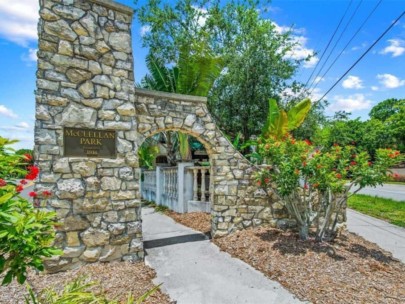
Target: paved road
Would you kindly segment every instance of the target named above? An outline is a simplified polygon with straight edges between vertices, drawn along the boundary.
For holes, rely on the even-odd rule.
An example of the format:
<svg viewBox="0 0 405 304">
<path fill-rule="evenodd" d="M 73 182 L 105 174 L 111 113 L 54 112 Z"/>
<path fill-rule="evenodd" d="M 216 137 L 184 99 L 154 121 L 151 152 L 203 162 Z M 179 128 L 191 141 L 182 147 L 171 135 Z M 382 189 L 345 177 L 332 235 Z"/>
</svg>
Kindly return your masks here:
<svg viewBox="0 0 405 304">
<path fill-rule="evenodd" d="M 392 253 L 394 257 L 405 263 L 405 229 L 388 223 L 384 221 L 371 217 L 350 209 L 347 209 L 347 222 L 348 230 L 361 236 L 367 240 L 377 244 L 382 248 Z"/>
<path fill-rule="evenodd" d="M 285 304 L 301 303 L 290 292 L 283 288 L 280 284 L 269 279 L 259 272 L 243 262 L 221 251 L 208 240 L 204 239 L 204 235 L 177 223 L 167 216 L 155 212 L 150 208 L 143 208 L 143 236 L 145 241 L 146 255 L 145 262 L 153 268 L 158 275 L 154 282 L 158 284 L 163 283 L 162 288 L 177 304 L 209 304 L 213 303 L 224 304 L 234 304 L 245 303 L 256 304 L 269 303 Z"/>
<path fill-rule="evenodd" d="M 388 198 L 399 201 L 405 201 L 405 185 L 395 184 L 385 184 L 382 186 L 378 186 L 375 188 L 371 187 L 367 187 L 359 191 L 358 194 L 364 194 L 373 196 L 377 196 L 381 197 Z"/>
</svg>

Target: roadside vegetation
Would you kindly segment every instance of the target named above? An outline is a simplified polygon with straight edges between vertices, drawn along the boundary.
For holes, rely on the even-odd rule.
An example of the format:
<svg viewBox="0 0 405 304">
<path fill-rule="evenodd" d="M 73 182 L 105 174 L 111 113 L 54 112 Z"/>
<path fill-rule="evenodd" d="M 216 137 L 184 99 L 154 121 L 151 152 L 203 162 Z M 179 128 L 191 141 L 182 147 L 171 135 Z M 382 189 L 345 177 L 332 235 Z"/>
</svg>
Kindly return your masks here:
<svg viewBox="0 0 405 304">
<path fill-rule="evenodd" d="M 405 201 L 397 201 L 385 198 L 373 196 L 357 194 L 348 199 L 347 203 L 348 207 L 365 214 L 390 222 L 390 223 L 401 227 L 405 227 Z"/>
</svg>

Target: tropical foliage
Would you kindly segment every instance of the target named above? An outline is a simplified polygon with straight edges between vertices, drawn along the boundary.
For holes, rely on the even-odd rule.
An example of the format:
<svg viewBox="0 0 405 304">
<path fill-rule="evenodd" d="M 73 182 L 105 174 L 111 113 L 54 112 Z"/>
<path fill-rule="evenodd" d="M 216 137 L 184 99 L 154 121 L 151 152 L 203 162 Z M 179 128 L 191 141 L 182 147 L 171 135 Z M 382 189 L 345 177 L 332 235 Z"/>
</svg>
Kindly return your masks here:
<svg viewBox="0 0 405 304">
<path fill-rule="evenodd" d="M 0 273 L 5 274 L 2 283 L 4 285 L 8 285 L 15 277 L 21 285 L 25 281 L 28 268 L 33 268 L 40 271 L 44 269 L 42 259 L 63 253 L 52 246 L 55 234 L 53 229 L 55 213 L 33 208 L 33 204 L 20 196 L 20 194 L 28 180 L 34 180 L 40 171 L 34 166 L 29 167 L 29 172 L 22 169 L 30 159 L 25 155 L 16 155 L 9 145 L 15 142 L 0 137 L 0 166 L 1 170 L 0 187 Z M 45 191 L 41 193 L 31 192 L 29 196 L 45 199 L 52 195 L 49 191 Z M 16 174 L 25 174 L 25 178 L 19 182 L 11 178 Z"/>
</svg>

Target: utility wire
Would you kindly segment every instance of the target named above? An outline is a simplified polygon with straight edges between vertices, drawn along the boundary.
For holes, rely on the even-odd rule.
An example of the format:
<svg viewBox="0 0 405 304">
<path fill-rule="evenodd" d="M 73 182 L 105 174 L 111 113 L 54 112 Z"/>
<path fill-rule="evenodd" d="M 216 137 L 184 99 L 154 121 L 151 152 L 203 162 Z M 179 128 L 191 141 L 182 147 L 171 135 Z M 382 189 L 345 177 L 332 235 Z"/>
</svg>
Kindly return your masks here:
<svg viewBox="0 0 405 304">
<path fill-rule="evenodd" d="M 399 17 L 382 33 L 374 43 L 370 46 L 350 68 L 336 81 L 333 85 L 316 103 L 320 102 L 342 79 L 360 62 L 363 58 L 388 32 L 397 22 L 405 15 L 405 11 L 403 11 Z"/>
<path fill-rule="evenodd" d="M 360 31 L 374 13 L 380 4 L 381 4 L 382 0 L 380 0 L 369 14 L 365 20 L 358 29 L 345 46 L 342 50 L 334 60 L 325 72 L 321 77 L 319 81 L 315 83 L 315 84 L 310 93 L 314 92 L 313 91 L 320 82 L 326 75 L 340 57 L 343 53 Z"/>
<path fill-rule="evenodd" d="M 315 67 L 312 71 L 312 72 L 307 81 L 305 84 L 305 88 L 306 87 L 313 75 L 322 59 L 329 47 L 338 30 L 348 11 L 352 4 L 353 0 L 351 0 L 349 4 L 339 22 L 333 34 L 329 40 L 326 47 L 322 53 L 322 54 Z"/>
<path fill-rule="evenodd" d="M 336 42 L 335 43 L 331 51 L 330 51 L 328 56 L 322 65 L 321 69 L 320 69 L 315 77 L 311 83 L 309 87 L 310 88 L 312 87 L 315 81 L 318 77 L 322 71 L 329 59 L 335 49 L 337 45 L 340 41 L 343 35 L 346 31 L 353 18 L 357 12 L 363 1 L 364 0 L 361 0 L 355 9 L 340 35 Z"/>
</svg>

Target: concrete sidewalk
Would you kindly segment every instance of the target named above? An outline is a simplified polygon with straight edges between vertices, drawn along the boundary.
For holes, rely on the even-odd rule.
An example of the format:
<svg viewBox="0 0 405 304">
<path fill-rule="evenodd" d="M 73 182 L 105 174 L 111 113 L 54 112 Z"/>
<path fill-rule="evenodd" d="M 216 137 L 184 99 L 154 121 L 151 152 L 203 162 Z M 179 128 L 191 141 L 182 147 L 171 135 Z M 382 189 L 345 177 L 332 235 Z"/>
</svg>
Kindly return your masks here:
<svg viewBox="0 0 405 304">
<path fill-rule="evenodd" d="M 293 295 L 278 283 L 270 280 L 261 273 L 250 266 L 224 252 L 220 252 L 218 247 L 214 245 L 202 234 L 175 222 L 171 218 L 156 212 L 150 208 L 144 208 L 142 212 L 143 220 L 143 233 L 147 255 L 145 260 L 157 273 L 156 284 L 163 283 L 162 288 L 177 304 L 228 304 L 248 303 L 252 304 L 291 303 L 301 303 Z"/>
<path fill-rule="evenodd" d="M 347 222 L 348 230 L 357 234 L 369 241 L 375 243 L 382 248 L 392 253 L 394 257 L 405 263 L 405 229 L 388 223 L 384 221 L 368 216 L 350 209 L 347 209 Z"/>
</svg>

